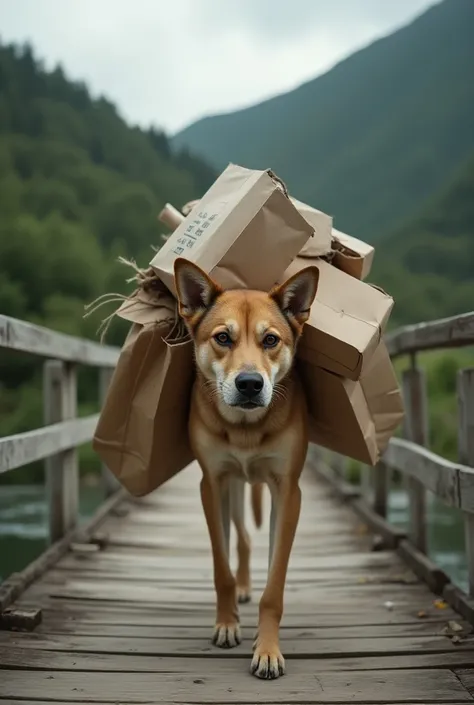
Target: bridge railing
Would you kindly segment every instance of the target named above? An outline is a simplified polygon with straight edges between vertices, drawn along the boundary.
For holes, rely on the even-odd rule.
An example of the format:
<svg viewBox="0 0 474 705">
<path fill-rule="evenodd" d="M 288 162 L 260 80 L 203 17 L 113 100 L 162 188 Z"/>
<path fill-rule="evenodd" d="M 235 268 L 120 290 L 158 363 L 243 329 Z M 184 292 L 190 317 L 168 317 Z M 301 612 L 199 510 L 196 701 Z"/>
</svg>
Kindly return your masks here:
<svg viewBox="0 0 474 705">
<path fill-rule="evenodd" d="M 362 468 L 360 487 L 356 489 L 344 481 L 348 462 L 336 454 L 326 454 L 327 462 L 318 453 L 318 464 L 322 459 L 323 473 L 330 473 L 328 479 L 333 481 L 336 477 L 343 492 L 352 499 L 359 512 L 372 519 L 382 536 L 397 547 L 408 562 L 438 593 L 443 595 L 471 621 L 474 616 L 474 557 L 474 368 L 460 369 L 457 374 L 458 423 L 458 462 L 451 462 L 429 450 L 429 414 L 426 376 L 419 364 L 419 352 L 474 346 L 474 312 L 455 317 L 403 327 L 386 336 L 387 345 L 392 358 L 409 357 L 409 367 L 402 372 L 401 382 L 406 414 L 401 436 L 392 439 L 382 461 L 374 468 Z M 427 559 L 427 491 L 431 492 L 446 504 L 463 512 L 465 527 L 465 546 L 469 579 L 469 594 L 465 595 L 455 586 L 451 585 L 449 577 Z M 409 501 L 409 518 L 407 535 L 391 526 L 386 521 L 389 495 L 393 471 L 398 471 L 404 479 Z"/>
<path fill-rule="evenodd" d="M 0 438 L 0 475 L 37 461 L 46 460 L 46 489 L 49 507 L 49 536 L 51 544 L 58 542 L 77 526 L 79 517 L 79 493 L 78 446 L 92 440 L 99 414 L 77 418 L 77 369 L 79 365 L 99 367 L 99 398 L 103 400 L 119 353 L 118 349 L 60 333 L 0 314 L 0 348 L 27 353 L 44 358 L 43 369 L 43 427 L 11 436 Z M 117 483 L 107 468 L 103 467 L 102 474 L 106 496 L 112 494 L 117 488 Z"/>
</svg>

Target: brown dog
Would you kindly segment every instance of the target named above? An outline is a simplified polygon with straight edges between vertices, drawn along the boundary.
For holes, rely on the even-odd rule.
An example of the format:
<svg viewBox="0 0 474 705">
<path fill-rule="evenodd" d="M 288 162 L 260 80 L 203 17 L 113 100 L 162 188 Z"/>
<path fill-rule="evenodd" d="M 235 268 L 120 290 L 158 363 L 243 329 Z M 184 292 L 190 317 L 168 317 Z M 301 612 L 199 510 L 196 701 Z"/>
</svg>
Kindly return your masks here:
<svg viewBox="0 0 474 705">
<path fill-rule="evenodd" d="M 201 497 L 212 546 L 217 612 L 213 641 L 219 647 L 234 647 L 241 641 L 237 602 L 250 600 L 250 541 L 243 522 L 244 482 L 252 483 L 252 501 L 257 524 L 261 519 L 261 483 L 268 484 L 272 498 L 269 572 L 266 586 L 260 601 L 258 630 L 250 672 L 261 678 L 276 678 L 284 673 L 285 665 L 279 646 L 279 627 L 283 611 L 284 589 L 289 558 L 299 517 L 301 496 L 299 480 L 306 456 L 308 443 L 305 399 L 298 377 L 291 371 L 296 346 L 316 293 L 319 273 L 317 268 L 308 267 L 268 293 L 248 290 L 223 290 L 195 265 L 179 257 L 174 264 L 180 314 L 186 323 L 194 342 L 197 373 L 192 396 L 189 430 L 193 451 L 202 468 Z M 238 537 L 238 568 L 235 578 L 229 565 L 228 526 L 224 516 L 229 506 Z"/>
</svg>

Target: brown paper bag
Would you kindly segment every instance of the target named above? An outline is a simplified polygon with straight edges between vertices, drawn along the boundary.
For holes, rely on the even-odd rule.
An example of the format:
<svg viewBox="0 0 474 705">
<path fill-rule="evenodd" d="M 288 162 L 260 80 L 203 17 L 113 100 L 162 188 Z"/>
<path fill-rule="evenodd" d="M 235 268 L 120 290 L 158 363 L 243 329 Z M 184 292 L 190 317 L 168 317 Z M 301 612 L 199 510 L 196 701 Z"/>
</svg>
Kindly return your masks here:
<svg viewBox="0 0 474 705">
<path fill-rule="evenodd" d="M 269 170 L 259 172 L 230 164 L 202 198 L 164 244 L 150 263 L 158 276 L 174 295 L 175 291 L 173 266 L 176 258 L 181 256 L 194 262 L 225 288 L 250 288 L 268 290 L 274 285 L 282 273 L 313 234 L 313 229 L 292 204 L 281 181 Z"/>
<path fill-rule="evenodd" d="M 317 293 L 298 348 L 298 357 L 307 360 L 312 364 L 353 380 L 359 379 L 366 364 L 371 358 L 379 343 L 394 304 L 392 297 L 381 290 L 360 281 L 339 270 L 324 260 L 297 257 L 283 275 L 282 281 L 301 269 L 311 264 L 318 267 L 320 274 Z"/>
<path fill-rule="evenodd" d="M 298 361 L 299 372 L 302 376 L 307 398 L 309 417 L 310 440 L 321 446 L 369 465 L 374 465 L 379 461 L 389 442 L 403 418 L 403 402 L 401 392 L 385 344 L 381 341 L 359 381 L 349 380 L 317 367 L 306 360 Z"/>
<path fill-rule="evenodd" d="M 107 393 L 93 440 L 93 448 L 120 482 L 132 495 L 141 496 L 149 493 L 181 470 L 193 460 L 188 438 L 188 414 L 194 371 L 192 343 L 176 327 L 176 303 L 170 295 L 164 293 L 164 287 L 150 276 L 155 289 L 141 287 L 124 303 L 115 314 L 133 323 L 123 347 Z"/>
<path fill-rule="evenodd" d="M 363 280 L 367 278 L 372 266 L 374 255 L 374 247 L 358 239 L 334 229 L 333 230 L 333 251 L 332 264 L 346 273 L 358 279 Z"/>
</svg>

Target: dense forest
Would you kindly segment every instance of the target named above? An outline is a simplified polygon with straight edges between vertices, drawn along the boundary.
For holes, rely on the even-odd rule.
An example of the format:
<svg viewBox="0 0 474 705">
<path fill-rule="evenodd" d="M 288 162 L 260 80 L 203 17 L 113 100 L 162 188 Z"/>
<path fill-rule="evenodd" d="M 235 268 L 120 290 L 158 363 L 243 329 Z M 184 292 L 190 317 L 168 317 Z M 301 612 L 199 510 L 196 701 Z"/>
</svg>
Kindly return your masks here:
<svg viewBox="0 0 474 705">
<path fill-rule="evenodd" d="M 433 197 L 456 173 L 469 153 L 474 153 L 474 43 L 472 37 L 474 22 L 474 2 L 470 0 L 444 0 L 430 8 L 413 22 L 352 55 L 324 74 L 293 90 L 251 107 L 224 115 L 207 117 L 191 125 L 173 138 L 173 144 L 188 147 L 218 167 L 224 166 L 229 160 L 259 169 L 270 166 L 283 178 L 295 196 L 334 216 L 336 227 L 375 244 L 416 214 L 423 202 Z"/>
<path fill-rule="evenodd" d="M 474 150 L 452 180 L 422 208 L 419 214 L 389 235 L 377 249 L 371 279 L 381 284 L 394 296 L 396 303 L 391 320 L 391 326 L 460 314 L 474 308 Z"/>
<path fill-rule="evenodd" d="M 48 73 L 35 57 L 30 46 L 0 46 L 0 313 L 32 321 L 67 333 L 94 338 L 100 317 L 84 320 L 84 304 L 105 292 L 127 292 L 126 278 L 131 275 L 117 260 L 118 255 L 135 258 L 141 266 L 146 266 L 153 255 L 152 246 L 159 245 L 163 230 L 157 220 L 158 212 L 167 200 L 179 205 L 202 194 L 216 177 L 214 170 L 185 150 L 175 151 L 163 131 L 128 126 L 121 118 L 113 104 L 104 98 L 92 99 L 84 84 L 71 82 L 60 67 Z M 0 351 L 0 435 L 27 430 L 41 424 L 41 367 L 36 360 Z M 95 381 L 92 371 L 81 371 L 80 406 L 84 412 L 94 398 Z M 123 330 L 112 328 L 108 341 L 119 343 Z"/>
</svg>

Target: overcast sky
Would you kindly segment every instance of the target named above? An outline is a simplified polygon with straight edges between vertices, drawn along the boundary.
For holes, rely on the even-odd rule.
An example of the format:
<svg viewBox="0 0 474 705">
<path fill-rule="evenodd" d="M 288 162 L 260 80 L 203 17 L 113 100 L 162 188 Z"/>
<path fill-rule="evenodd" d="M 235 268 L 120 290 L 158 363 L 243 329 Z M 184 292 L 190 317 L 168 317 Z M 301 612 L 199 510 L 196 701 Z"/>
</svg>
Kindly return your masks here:
<svg viewBox="0 0 474 705">
<path fill-rule="evenodd" d="M 201 116 L 245 106 L 291 88 L 321 73 L 348 54 L 411 20 L 436 0 L 0 0 L 0 35 L 3 42 L 30 40 L 48 68 L 60 61 L 70 77 L 85 80 L 94 95 L 102 93 L 114 102 L 127 120 L 146 126 L 153 123 L 173 133 Z"/>
</svg>

